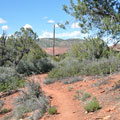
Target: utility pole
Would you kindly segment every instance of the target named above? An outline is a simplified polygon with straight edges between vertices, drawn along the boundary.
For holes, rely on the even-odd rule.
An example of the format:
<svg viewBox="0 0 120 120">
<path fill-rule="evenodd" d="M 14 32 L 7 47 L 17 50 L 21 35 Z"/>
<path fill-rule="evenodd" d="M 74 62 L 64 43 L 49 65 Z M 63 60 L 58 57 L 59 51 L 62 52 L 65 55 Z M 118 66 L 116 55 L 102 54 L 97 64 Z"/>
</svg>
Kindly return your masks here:
<svg viewBox="0 0 120 120">
<path fill-rule="evenodd" d="M 54 62 L 55 52 L 55 23 L 53 26 L 53 60 Z"/>
</svg>

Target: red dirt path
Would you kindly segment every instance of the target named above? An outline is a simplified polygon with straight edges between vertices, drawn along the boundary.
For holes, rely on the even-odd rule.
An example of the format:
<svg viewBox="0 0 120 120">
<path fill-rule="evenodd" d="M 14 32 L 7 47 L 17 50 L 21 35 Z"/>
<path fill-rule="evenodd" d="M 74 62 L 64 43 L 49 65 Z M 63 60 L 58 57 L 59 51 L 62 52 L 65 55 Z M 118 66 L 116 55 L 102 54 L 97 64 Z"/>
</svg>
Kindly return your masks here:
<svg viewBox="0 0 120 120">
<path fill-rule="evenodd" d="M 65 88 L 67 87 L 64 87 L 62 83 L 56 83 L 49 85 L 44 85 L 43 83 L 44 77 L 48 76 L 46 74 L 44 75 L 40 75 L 36 76 L 36 80 L 35 78 L 36 81 L 41 83 L 42 89 L 45 93 L 47 95 L 52 97 L 51 104 L 52 105 L 56 106 L 58 110 L 58 114 L 53 116 L 49 116 L 49 115 L 43 117 L 42 120 L 80 120 L 80 116 L 78 102 L 77 103 L 77 104 L 74 102 L 73 97 L 71 94 L 68 94 L 68 89 Z M 33 78 L 34 80 L 34 75 Z"/>
</svg>

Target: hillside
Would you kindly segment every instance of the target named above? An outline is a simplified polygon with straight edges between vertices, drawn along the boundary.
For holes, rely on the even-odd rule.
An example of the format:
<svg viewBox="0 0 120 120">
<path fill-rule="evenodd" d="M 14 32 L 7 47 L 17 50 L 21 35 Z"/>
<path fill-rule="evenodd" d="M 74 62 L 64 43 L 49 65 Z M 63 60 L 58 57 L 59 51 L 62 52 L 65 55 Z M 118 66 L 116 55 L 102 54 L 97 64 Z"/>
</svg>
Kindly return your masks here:
<svg viewBox="0 0 120 120">
<path fill-rule="evenodd" d="M 71 47 L 72 45 L 73 44 L 77 42 L 83 42 L 83 40 L 79 39 L 69 39 L 63 40 L 65 39 L 56 38 L 55 45 L 57 47 L 63 47 L 61 48 L 67 47 Z M 37 43 L 38 43 L 40 47 L 44 48 L 48 48 L 53 46 L 53 38 L 42 38 L 40 39 L 39 39 Z"/>
</svg>

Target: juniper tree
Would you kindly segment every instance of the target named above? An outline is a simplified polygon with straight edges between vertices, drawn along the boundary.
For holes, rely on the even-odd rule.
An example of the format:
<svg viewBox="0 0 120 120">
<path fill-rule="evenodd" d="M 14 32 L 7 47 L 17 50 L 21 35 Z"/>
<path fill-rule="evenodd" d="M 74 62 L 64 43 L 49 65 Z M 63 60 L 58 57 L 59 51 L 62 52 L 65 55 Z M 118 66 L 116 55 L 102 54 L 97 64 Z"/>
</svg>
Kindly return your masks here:
<svg viewBox="0 0 120 120">
<path fill-rule="evenodd" d="M 63 10 L 68 14 L 72 16 L 77 20 L 79 21 L 79 26 L 83 29 L 80 31 L 85 32 L 87 32 L 91 30 L 96 29 L 98 31 L 98 35 L 102 35 L 107 33 L 113 37 L 116 41 L 117 44 L 120 40 L 120 0 L 70 0 L 70 6 L 63 5 Z"/>
<path fill-rule="evenodd" d="M 37 45 L 36 40 L 37 42 L 37 36 L 35 32 L 31 29 L 30 28 L 24 29 L 26 28 L 21 28 L 20 31 L 17 31 L 12 35 L 8 37 L 7 37 L 4 32 L 3 34 L 0 38 L 0 66 L 12 65 L 16 66 L 23 58 L 23 57 L 27 56 L 31 51 L 31 55 L 32 54 L 38 54 L 35 56 L 39 57 L 38 53 L 40 53 L 41 53 L 40 56 L 42 53 L 42 49 Z M 37 53 L 35 52 L 39 52 Z"/>
<path fill-rule="evenodd" d="M 24 56 L 30 52 L 31 47 L 31 45 L 32 47 L 37 39 L 37 37 L 36 33 L 34 33 L 32 29 L 28 28 L 27 29 L 23 28 L 21 28 L 20 31 L 16 31 L 14 34 L 9 37 L 8 38 L 7 44 L 9 49 L 11 52 L 12 53 L 11 60 L 16 66 Z"/>
<path fill-rule="evenodd" d="M 0 66 L 1 66 L 5 65 L 6 61 L 10 60 L 9 59 L 9 55 L 8 52 L 9 54 L 9 49 L 8 49 L 6 44 L 7 42 L 7 37 L 4 31 L 2 35 L 0 38 Z"/>
</svg>

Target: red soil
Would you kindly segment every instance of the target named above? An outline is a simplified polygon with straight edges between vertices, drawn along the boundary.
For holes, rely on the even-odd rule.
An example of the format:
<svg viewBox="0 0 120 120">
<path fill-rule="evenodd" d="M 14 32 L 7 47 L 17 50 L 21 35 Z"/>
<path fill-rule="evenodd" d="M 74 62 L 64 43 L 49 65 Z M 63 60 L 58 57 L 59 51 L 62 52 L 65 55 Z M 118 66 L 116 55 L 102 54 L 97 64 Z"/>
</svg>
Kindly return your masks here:
<svg viewBox="0 0 120 120">
<path fill-rule="evenodd" d="M 65 85 L 61 82 L 57 82 L 53 84 L 48 85 L 44 85 L 43 82 L 44 78 L 48 75 L 46 74 L 42 74 L 44 75 L 40 75 L 32 76 L 31 78 L 40 83 L 42 87 L 42 89 L 46 95 L 51 97 L 51 99 L 50 101 L 52 106 L 56 106 L 58 111 L 59 112 L 55 115 L 49 115 L 46 113 L 41 120 L 120 120 L 120 89 L 112 90 L 112 89 L 115 84 L 114 82 L 118 82 L 120 79 L 120 74 L 102 78 L 85 77 L 84 81 L 82 81 L 72 84 Z M 81 90 L 89 93 L 93 96 L 92 97 L 96 96 L 96 97 L 99 102 L 102 109 L 92 113 L 86 113 L 86 112 L 83 107 L 84 106 L 82 101 L 80 100 L 76 100 L 75 101 L 74 96 L 77 90 Z M 15 98 L 19 93 L 16 94 L 14 94 L 5 98 L 4 99 L 5 103 L 6 103 L 4 107 L 8 108 L 12 108 L 15 106 L 10 104 L 13 102 L 13 98 Z M 103 81 L 108 81 L 108 83 L 106 84 L 102 84 L 101 86 L 97 86 L 93 83 L 98 83 L 98 81 Z M 71 86 L 74 88 L 70 91 L 69 92 L 69 87 Z M 2 114 L 0 117 L 0 120 L 2 120 L 3 116 Z"/>
</svg>

